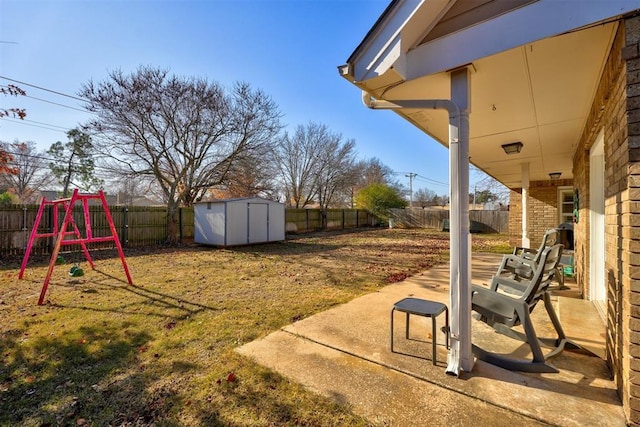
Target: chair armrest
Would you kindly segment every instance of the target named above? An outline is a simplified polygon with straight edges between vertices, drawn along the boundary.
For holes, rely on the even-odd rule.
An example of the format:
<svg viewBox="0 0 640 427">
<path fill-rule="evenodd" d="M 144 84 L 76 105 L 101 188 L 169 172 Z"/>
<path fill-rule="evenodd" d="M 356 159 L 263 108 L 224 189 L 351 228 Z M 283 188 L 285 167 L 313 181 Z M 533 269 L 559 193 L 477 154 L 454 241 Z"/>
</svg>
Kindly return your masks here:
<svg viewBox="0 0 640 427">
<path fill-rule="evenodd" d="M 527 259 L 533 259 L 537 256 L 538 252 L 538 249 L 527 248 L 523 247 L 515 247 L 512 253 L 512 255 Z"/>
<path fill-rule="evenodd" d="M 506 265 L 506 263 L 525 264 L 526 264 L 533 269 L 535 269 L 536 264 L 535 263 L 532 259 L 522 257 L 522 256 L 515 255 L 511 254 L 506 254 L 508 255 L 503 255 L 502 265 Z"/>
<path fill-rule="evenodd" d="M 487 298 L 493 299 L 502 302 L 511 306 L 515 308 L 521 306 L 523 303 L 523 299 L 520 297 L 517 298 L 506 294 L 499 293 L 483 287 L 475 285 L 472 285 L 472 304 L 473 302 L 473 294 L 483 294 Z"/>
<path fill-rule="evenodd" d="M 529 282 L 521 282 L 507 278 L 503 277 L 493 277 L 491 284 L 490 289 L 494 292 L 501 290 L 510 294 L 520 297 L 526 290 L 528 288 Z"/>
<path fill-rule="evenodd" d="M 504 255 L 497 274 L 502 274 L 505 272 L 513 273 L 521 277 L 528 278 L 532 277 L 536 268 L 536 264 L 533 260 L 524 258 L 520 256 L 516 255 Z"/>
</svg>

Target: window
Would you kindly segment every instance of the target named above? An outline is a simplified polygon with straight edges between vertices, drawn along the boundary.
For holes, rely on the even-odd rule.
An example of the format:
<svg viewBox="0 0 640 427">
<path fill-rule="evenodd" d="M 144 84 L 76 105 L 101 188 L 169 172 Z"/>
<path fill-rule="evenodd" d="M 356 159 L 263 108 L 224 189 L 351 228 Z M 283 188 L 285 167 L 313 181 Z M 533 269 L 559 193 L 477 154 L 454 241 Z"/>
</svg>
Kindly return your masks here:
<svg viewBox="0 0 640 427">
<path fill-rule="evenodd" d="M 566 223 L 573 223 L 573 187 L 558 187 L 558 204 L 559 224 Z"/>
</svg>

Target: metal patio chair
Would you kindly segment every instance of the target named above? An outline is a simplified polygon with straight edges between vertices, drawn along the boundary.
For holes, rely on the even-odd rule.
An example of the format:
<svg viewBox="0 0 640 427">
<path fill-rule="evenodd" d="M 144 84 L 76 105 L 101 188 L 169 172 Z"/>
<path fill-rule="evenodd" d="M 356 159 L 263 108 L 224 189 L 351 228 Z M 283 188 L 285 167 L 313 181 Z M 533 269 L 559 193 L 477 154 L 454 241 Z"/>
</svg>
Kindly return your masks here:
<svg viewBox="0 0 640 427">
<path fill-rule="evenodd" d="M 565 347 L 577 349 L 581 347 L 568 341 L 552 305 L 548 291 L 549 286 L 561 257 L 563 246 L 558 244 L 541 250 L 537 264 L 532 265 L 533 273 L 530 279 L 518 275 L 516 279 L 495 275 L 489 288 L 472 285 L 472 310 L 478 313 L 474 316 L 506 336 L 527 342 L 533 355 L 532 360 L 520 359 L 489 351 L 473 344 L 473 352 L 479 359 L 510 370 L 533 372 L 559 372 L 556 368 L 547 364 L 546 360 L 560 353 Z M 541 299 L 557 334 L 557 338 L 539 338 L 536 334 L 530 314 Z M 524 334 L 511 328 L 522 324 Z M 553 349 L 545 355 L 542 350 L 542 345 Z"/>
</svg>

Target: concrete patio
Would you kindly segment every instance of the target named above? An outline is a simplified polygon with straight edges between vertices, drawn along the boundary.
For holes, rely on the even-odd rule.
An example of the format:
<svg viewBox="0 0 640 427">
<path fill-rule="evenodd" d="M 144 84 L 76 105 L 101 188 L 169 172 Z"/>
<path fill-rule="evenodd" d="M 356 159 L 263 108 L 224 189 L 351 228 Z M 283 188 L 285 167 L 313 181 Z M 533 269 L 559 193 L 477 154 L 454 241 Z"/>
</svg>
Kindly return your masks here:
<svg viewBox="0 0 640 427">
<path fill-rule="evenodd" d="M 604 360 L 604 324 L 592 304 L 579 298 L 575 283 L 567 281 L 569 289 L 553 292 L 554 306 L 568 338 L 593 353 L 565 351 L 549 362 L 561 372 L 549 374 L 536 374 L 513 372 L 476 360 L 473 370 L 455 378 L 445 373 L 447 353 L 443 334 L 438 333 L 437 365 L 433 367 L 431 359 L 431 319 L 411 315 L 411 332 L 409 341 L 404 338 L 404 313 L 395 313 L 394 354 L 390 350 L 390 312 L 395 302 L 409 296 L 449 303 L 449 265 L 441 265 L 401 282 L 384 287 L 379 291 L 289 325 L 266 337 L 240 347 L 239 352 L 320 394 L 346 404 L 376 425 L 443 425 L 508 426 L 542 425 L 579 426 L 592 425 L 625 426 L 625 418 L 615 385 Z M 481 322 L 473 320 L 473 342 L 488 349 L 520 354 L 528 348 L 522 343 L 498 334 Z M 473 254 L 473 284 L 488 284 L 502 257 L 494 254 Z M 553 328 L 541 303 L 533 312 L 536 331 L 539 337 L 550 336 Z M 444 316 L 438 316 L 438 328 L 444 325 Z"/>
</svg>

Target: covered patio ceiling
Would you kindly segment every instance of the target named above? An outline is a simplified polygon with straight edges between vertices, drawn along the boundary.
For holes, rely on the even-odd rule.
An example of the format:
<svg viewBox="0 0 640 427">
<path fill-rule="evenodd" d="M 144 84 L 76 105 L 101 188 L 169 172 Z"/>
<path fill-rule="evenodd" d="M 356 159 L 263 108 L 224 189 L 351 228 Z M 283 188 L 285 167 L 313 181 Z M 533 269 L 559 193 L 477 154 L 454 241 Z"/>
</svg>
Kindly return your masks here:
<svg viewBox="0 0 640 427">
<path fill-rule="evenodd" d="M 528 164 L 530 181 L 550 180 L 549 173 L 561 172 L 561 179 L 572 179 L 572 158 L 584 129 L 599 81 L 617 29 L 617 16 L 640 6 L 640 1 L 589 2 L 588 10 L 574 2 L 516 0 L 509 2 L 490 0 L 457 0 L 405 1 L 393 1 L 365 39 L 339 71 L 341 75 L 377 99 L 389 100 L 428 99 L 451 99 L 449 71 L 464 66 L 470 66 L 470 126 L 469 153 L 471 163 L 510 188 L 521 188 L 523 164 Z M 428 109 L 400 109 L 395 111 L 443 145 L 448 145 L 448 117 L 445 111 Z M 519 153 L 507 155 L 500 145 L 520 141 L 524 146 Z"/>
</svg>

